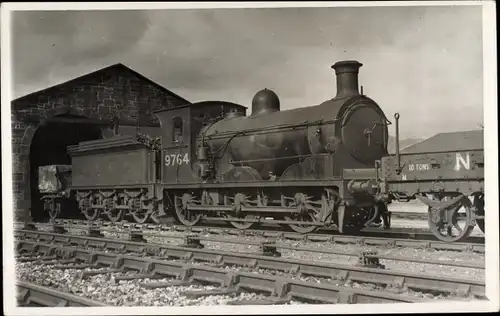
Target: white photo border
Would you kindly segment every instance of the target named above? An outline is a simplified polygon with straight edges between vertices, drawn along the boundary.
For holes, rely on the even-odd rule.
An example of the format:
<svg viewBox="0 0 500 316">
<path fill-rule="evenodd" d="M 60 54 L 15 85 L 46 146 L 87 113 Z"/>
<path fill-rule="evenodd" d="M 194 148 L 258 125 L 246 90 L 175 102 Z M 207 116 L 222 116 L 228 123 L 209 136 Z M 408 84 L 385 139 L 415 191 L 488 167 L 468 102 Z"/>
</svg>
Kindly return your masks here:
<svg viewBox="0 0 500 316">
<path fill-rule="evenodd" d="M 474 312 L 499 311 L 499 242 L 498 167 L 498 145 L 496 51 L 496 18 L 494 1 L 393 1 L 329 2 L 270 2 L 186 2 L 150 3 L 146 2 L 44 3 L 1 3 L 1 43 L 2 123 L 2 206 L 3 232 L 4 312 L 8 315 L 78 315 L 87 314 L 110 315 L 134 315 L 175 314 L 184 315 L 207 314 L 300 314 L 323 313 L 330 314 L 347 313 L 411 313 Z M 192 307 L 101 307 L 79 308 L 74 307 L 54 308 L 24 308 L 16 306 L 15 291 L 14 247 L 13 222 L 11 120 L 10 109 L 12 99 L 11 64 L 11 11 L 66 10 L 134 10 L 181 9 L 250 8 L 321 7 L 425 6 L 483 6 L 483 50 L 484 124 L 485 167 L 487 171 L 485 182 L 485 194 L 488 201 L 485 242 L 486 254 L 486 294 L 489 300 L 482 302 L 439 302 L 408 304 L 404 303 L 386 304 L 328 305 L 260 306 L 214 306 Z"/>
</svg>

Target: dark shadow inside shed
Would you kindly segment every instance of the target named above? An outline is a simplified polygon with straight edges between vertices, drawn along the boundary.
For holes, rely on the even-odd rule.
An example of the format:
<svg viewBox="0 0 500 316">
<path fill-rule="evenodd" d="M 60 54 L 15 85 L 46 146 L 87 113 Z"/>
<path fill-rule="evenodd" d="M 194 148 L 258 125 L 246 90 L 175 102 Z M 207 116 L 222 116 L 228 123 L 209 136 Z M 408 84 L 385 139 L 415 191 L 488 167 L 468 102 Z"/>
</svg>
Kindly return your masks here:
<svg viewBox="0 0 500 316">
<path fill-rule="evenodd" d="M 102 132 L 100 127 L 95 125 L 84 123 L 50 122 L 40 126 L 36 131 L 30 146 L 30 178 L 31 200 L 31 216 L 34 221 L 44 221 L 48 219 L 48 215 L 43 209 L 43 204 L 40 199 L 41 197 L 38 187 L 38 169 L 40 166 L 55 165 L 71 165 L 71 159 L 67 152 L 67 146 L 78 144 L 79 142 L 98 139 L 102 138 Z M 57 116 L 55 118 L 74 118 L 87 119 L 84 117 L 75 115 L 66 114 Z M 76 216 L 78 212 L 75 208 L 69 212 Z"/>
</svg>

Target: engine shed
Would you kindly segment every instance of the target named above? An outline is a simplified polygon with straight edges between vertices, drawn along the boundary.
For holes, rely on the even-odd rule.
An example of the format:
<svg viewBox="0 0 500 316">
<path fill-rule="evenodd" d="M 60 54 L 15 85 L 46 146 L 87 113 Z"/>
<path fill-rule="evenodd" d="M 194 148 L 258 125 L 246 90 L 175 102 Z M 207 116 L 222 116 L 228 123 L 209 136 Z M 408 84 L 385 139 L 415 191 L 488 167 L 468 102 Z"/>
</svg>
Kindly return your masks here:
<svg viewBox="0 0 500 316">
<path fill-rule="evenodd" d="M 45 216 L 39 199 L 40 193 L 37 186 L 38 176 L 38 167 L 46 165 L 71 165 L 71 159 L 66 150 L 67 146 L 76 144 L 80 142 L 111 137 L 114 133 L 115 120 L 118 120 L 120 135 L 134 135 L 138 126 L 141 132 L 154 136 L 159 136 L 160 123 L 152 111 L 189 105 L 190 102 L 128 67 L 119 63 L 42 90 L 17 98 L 11 102 L 13 166 L 13 180 L 14 220 L 34 219 L 39 220 Z"/>
</svg>

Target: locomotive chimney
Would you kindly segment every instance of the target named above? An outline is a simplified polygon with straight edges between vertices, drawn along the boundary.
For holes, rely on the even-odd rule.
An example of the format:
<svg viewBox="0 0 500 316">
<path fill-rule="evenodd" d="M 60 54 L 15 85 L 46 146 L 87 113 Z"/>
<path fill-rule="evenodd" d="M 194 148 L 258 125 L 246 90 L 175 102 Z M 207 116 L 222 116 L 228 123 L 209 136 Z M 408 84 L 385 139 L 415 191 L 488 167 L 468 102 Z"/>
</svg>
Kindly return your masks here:
<svg viewBox="0 0 500 316">
<path fill-rule="evenodd" d="M 358 78 L 359 68 L 363 65 L 357 61 L 353 60 L 348 60 L 346 61 L 341 61 L 336 63 L 331 67 L 335 70 L 337 85 L 337 94 L 335 98 L 342 98 L 357 95 L 359 95 L 358 84 Z"/>
</svg>

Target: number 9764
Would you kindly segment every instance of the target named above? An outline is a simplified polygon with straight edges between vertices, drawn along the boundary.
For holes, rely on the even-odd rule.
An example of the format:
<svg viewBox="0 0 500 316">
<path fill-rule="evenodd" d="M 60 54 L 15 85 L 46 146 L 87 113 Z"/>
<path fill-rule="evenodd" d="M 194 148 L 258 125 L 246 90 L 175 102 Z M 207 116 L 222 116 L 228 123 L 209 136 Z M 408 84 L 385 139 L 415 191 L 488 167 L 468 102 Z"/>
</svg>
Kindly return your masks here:
<svg viewBox="0 0 500 316">
<path fill-rule="evenodd" d="M 189 158 L 188 153 L 183 154 L 166 154 L 165 157 L 165 165 L 168 166 L 172 166 L 185 164 L 189 164 Z"/>
</svg>

